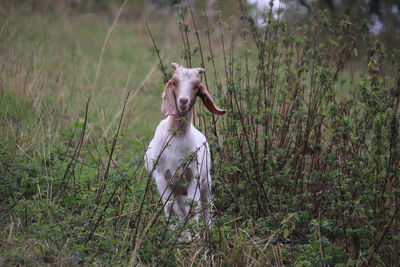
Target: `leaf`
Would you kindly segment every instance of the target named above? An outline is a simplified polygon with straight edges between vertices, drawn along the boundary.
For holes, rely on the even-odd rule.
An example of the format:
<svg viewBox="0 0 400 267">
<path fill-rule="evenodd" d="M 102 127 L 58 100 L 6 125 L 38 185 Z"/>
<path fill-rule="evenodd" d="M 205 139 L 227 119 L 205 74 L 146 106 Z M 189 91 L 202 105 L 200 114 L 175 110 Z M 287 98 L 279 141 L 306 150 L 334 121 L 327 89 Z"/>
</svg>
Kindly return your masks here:
<svg viewBox="0 0 400 267">
<path fill-rule="evenodd" d="M 339 43 L 332 39 L 329 39 L 330 44 L 332 44 L 334 46 L 338 47 L 339 45 Z"/>
<path fill-rule="evenodd" d="M 368 68 L 373 71 L 379 71 L 379 67 L 376 61 L 377 60 L 371 59 L 368 64 Z"/>
<path fill-rule="evenodd" d="M 289 235 L 289 231 L 286 227 L 283 231 L 284 238 L 287 238 Z"/>
</svg>

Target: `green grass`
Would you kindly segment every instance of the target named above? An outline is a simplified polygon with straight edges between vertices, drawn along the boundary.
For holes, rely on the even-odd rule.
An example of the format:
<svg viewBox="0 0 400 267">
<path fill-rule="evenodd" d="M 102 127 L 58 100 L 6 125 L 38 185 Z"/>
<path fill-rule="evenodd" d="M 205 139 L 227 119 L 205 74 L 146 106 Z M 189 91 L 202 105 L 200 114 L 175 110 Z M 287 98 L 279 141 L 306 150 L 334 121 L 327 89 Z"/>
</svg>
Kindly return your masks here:
<svg viewBox="0 0 400 267">
<path fill-rule="evenodd" d="M 159 110 L 163 85 L 156 56 L 150 52 L 152 45 L 144 26 L 123 19 L 119 21 L 105 44 L 106 35 L 113 21 L 106 14 L 80 13 L 42 13 L 19 8 L 10 10 L 0 18 L 1 31 L 0 60 L 1 85 L 0 116 L 1 131 L 0 135 L 2 180 L 3 190 L 11 190 L 8 195 L 1 197 L 2 204 L 8 202 L 13 207 L 12 218 L 5 218 L 10 210 L 2 212 L 1 224 L 3 229 L 0 262 L 7 265 L 19 264 L 23 265 L 64 264 L 77 263 L 86 249 L 74 238 L 84 238 L 81 226 L 75 227 L 90 212 L 85 207 L 79 215 L 75 213 L 82 203 L 91 203 L 90 194 L 79 194 L 77 199 L 64 198 L 61 202 L 53 200 L 52 190 L 63 176 L 84 120 L 86 102 L 90 96 L 87 133 L 85 141 L 87 149 L 81 156 L 86 161 L 79 168 L 76 184 L 89 186 L 95 173 L 94 167 L 107 157 L 105 150 L 116 131 L 119 119 L 118 114 L 122 107 L 128 90 L 132 90 L 125 114 L 116 159 L 123 170 L 128 173 L 136 161 L 143 158 L 143 151 L 161 117 Z M 58 243 L 70 230 L 73 237 L 62 244 Z M 26 223 L 17 219 L 21 213 L 25 213 Z M 105 46 L 103 59 L 98 67 L 103 44 Z M 160 24 L 155 24 L 154 31 L 161 33 Z M 96 71 L 99 66 L 99 74 L 95 82 Z M 92 152 L 95 158 L 90 159 Z"/>
<path fill-rule="evenodd" d="M 160 77 L 160 73 L 155 69 L 157 62 L 156 56 L 150 53 L 151 43 L 143 25 L 139 26 L 128 21 L 122 21 L 117 24 L 105 46 L 103 59 L 101 63 L 98 79 L 95 83 L 96 71 L 105 37 L 113 21 L 104 16 L 92 14 L 43 14 L 35 12 L 26 12 L 19 10 L 13 10 L 6 16 L 2 16 L 1 23 L 4 29 L 1 58 L 1 67 L 4 90 L 10 91 L 14 95 L 21 98 L 30 104 L 32 113 L 50 116 L 62 116 L 62 118 L 54 118 L 54 126 L 61 126 L 75 123 L 81 116 L 86 101 L 91 95 L 91 105 L 89 115 L 89 120 L 93 127 L 106 128 L 122 105 L 127 89 L 133 90 L 132 94 L 141 91 L 136 95 L 141 101 L 131 101 L 128 106 L 127 121 L 133 120 L 135 124 L 135 137 L 144 135 L 148 136 L 160 117 L 158 110 L 159 101 L 155 101 L 162 91 L 163 87 Z M 57 112 L 52 112 L 51 108 L 57 108 Z M 144 86 L 139 88 L 143 82 Z"/>
<path fill-rule="evenodd" d="M 122 265 L 273 266 L 362 266 L 369 261 L 376 265 L 389 265 L 397 260 L 393 251 L 398 247 L 397 219 L 399 186 L 396 177 L 399 167 L 398 156 L 400 152 L 398 131 L 399 105 L 399 77 L 381 45 L 362 34 L 358 23 L 339 16 L 337 25 L 316 13 L 309 24 L 300 28 L 275 21 L 271 22 L 268 38 L 253 40 L 252 33 L 264 34 L 237 19 L 214 25 L 210 39 L 214 56 L 210 53 L 203 23 L 199 25 L 209 87 L 219 105 L 228 109 L 228 113 L 215 121 L 197 105 L 196 123 L 207 135 L 213 152 L 214 210 L 215 224 L 210 240 L 201 238 L 188 244 L 177 243 L 158 204 L 159 194 L 142 166 L 144 151 L 161 117 L 160 109 L 164 78 L 158 66 L 159 62 L 143 20 L 130 17 L 129 13 L 123 13 L 113 28 L 117 8 L 94 13 L 89 10 L 66 9 L 61 12 L 16 6 L 0 9 L 0 227 L 0 266 Z M 149 27 L 161 52 L 164 64 L 174 60 L 185 65 L 189 55 L 182 44 L 186 27 L 179 28 L 175 20 L 158 15 L 148 14 Z M 200 66 L 200 53 L 190 16 L 186 15 L 193 65 Z M 354 56 L 353 40 L 368 44 L 368 55 Z M 351 66 L 337 67 L 348 62 L 347 55 L 353 59 Z M 380 72 L 367 63 L 374 59 Z M 219 144 L 214 136 L 213 127 L 218 130 Z M 120 118 L 127 99 L 121 125 Z"/>
</svg>

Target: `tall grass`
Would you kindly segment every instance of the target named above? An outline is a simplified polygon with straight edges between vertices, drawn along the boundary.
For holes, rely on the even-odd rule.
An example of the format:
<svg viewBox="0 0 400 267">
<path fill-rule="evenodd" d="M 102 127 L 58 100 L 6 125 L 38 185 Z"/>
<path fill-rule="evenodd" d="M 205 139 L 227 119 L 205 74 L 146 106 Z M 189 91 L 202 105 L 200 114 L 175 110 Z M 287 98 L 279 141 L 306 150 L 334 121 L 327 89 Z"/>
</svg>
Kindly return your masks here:
<svg viewBox="0 0 400 267">
<path fill-rule="evenodd" d="M 306 26 L 297 26 L 267 12 L 265 28 L 257 28 L 245 5 L 238 1 L 238 19 L 224 20 L 222 16 L 213 24 L 196 12 L 178 9 L 178 23 L 165 33 L 161 24 L 154 23 L 133 25 L 127 20 L 106 19 L 101 15 L 41 15 L 16 9 L 2 19 L 0 65 L 1 96 L 0 103 L 0 141 L 1 241 L 0 262 L 5 265 L 45 265 L 90 264 L 103 265 L 266 266 L 395 265 L 399 260 L 399 135 L 400 72 L 396 57 L 368 35 L 364 23 L 350 13 L 331 20 L 324 12 L 313 12 Z M 150 177 L 142 168 L 144 150 L 159 119 L 160 94 L 165 81 L 172 74 L 167 62 L 180 56 L 187 66 L 208 68 L 203 80 L 219 104 L 229 111 L 224 117 L 214 117 L 200 105 L 196 106 L 195 124 L 208 136 L 213 155 L 214 209 L 215 226 L 209 238 L 202 237 L 188 244 L 180 243 L 163 214 L 160 198 Z M 161 72 L 154 71 L 158 61 Z"/>
</svg>

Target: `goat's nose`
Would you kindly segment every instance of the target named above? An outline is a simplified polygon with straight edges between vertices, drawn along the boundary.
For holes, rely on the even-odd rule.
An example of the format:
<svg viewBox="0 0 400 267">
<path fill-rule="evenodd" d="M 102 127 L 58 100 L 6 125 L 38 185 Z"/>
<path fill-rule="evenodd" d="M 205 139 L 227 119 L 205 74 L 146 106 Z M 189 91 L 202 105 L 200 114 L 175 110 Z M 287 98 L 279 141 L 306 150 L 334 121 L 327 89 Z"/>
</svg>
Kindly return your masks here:
<svg viewBox="0 0 400 267">
<path fill-rule="evenodd" d="M 188 98 L 180 98 L 179 101 L 181 104 L 186 104 L 188 102 Z"/>
</svg>

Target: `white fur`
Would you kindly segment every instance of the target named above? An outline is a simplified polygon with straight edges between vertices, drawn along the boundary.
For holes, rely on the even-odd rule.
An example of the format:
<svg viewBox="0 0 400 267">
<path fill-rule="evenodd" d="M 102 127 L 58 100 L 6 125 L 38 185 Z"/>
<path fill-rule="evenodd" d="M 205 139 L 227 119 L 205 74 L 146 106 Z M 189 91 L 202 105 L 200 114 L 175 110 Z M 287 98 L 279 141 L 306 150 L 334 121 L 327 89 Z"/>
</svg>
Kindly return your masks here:
<svg viewBox="0 0 400 267">
<path fill-rule="evenodd" d="M 161 121 L 156 130 L 155 135 L 150 143 L 145 156 L 146 166 L 147 171 L 152 174 L 163 201 L 165 214 L 168 218 L 173 214 L 177 214 L 180 218 L 182 222 L 192 217 L 198 222 L 200 214 L 203 214 L 206 226 L 210 228 L 212 221 L 209 209 L 212 205 L 211 196 L 211 178 L 210 173 L 211 159 L 208 145 L 205 136 L 190 123 L 185 134 L 181 135 L 174 135 L 174 129 L 169 129 L 170 121 L 176 119 L 172 116 L 168 116 L 167 118 Z M 185 185 L 187 192 L 186 196 L 182 194 L 173 192 L 174 186 L 165 175 L 168 169 L 173 177 L 185 184 L 185 175 L 181 175 L 186 168 L 190 168 L 193 176 L 190 182 Z M 190 235 L 187 231 L 183 233 L 190 239 Z M 184 158 L 189 159 L 190 163 L 185 163 Z"/>
<path fill-rule="evenodd" d="M 175 73 L 165 86 L 161 111 L 167 118 L 160 122 L 147 150 L 145 157 L 146 168 L 155 181 L 163 202 L 165 215 L 169 218 L 172 214 L 176 214 L 184 224 L 193 217 L 198 223 L 200 215 L 203 215 L 206 229 L 211 227 L 212 221 L 210 210 L 212 206 L 211 193 L 211 177 L 210 173 L 211 163 L 210 150 L 205 136 L 192 125 L 192 110 L 198 95 L 209 112 L 218 115 L 223 115 L 226 111 L 216 107 L 206 87 L 200 83 L 200 74 L 206 70 L 202 68 L 188 69 L 176 63 L 172 63 Z M 191 239 L 191 233 L 186 229 L 183 233 L 186 239 Z"/>
<path fill-rule="evenodd" d="M 209 147 L 205 136 L 198 130 L 194 126 L 191 121 L 192 112 L 190 103 L 194 103 L 196 96 L 193 85 L 199 78 L 199 74 L 205 69 L 187 69 L 177 64 L 177 70 L 174 77 L 179 78 L 179 90 L 176 90 L 176 105 L 179 110 L 180 114 L 186 114 L 178 117 L 172 114 L 160 122 L 150 143 L 145 156 L 145 162 L 147 171 L 151 174 L 157 185 L 158 190 L 163 200 L 165 216 L 169 217 L 173 214 L 177 214 L 182 222 L 194 218 L 198 223 L 200 215 L 203 215 L 207 229 L 211 226 L 212 222 L 210 211 L 212 205 L 211 194 L 211 177 L 210 173 L 211 161 Z M 189 102 L 185 105 L 180 105 L 179 100 L 181 97 L 189 98 Z M 190 233 L 186 231 L 187 237 L 191 240 Z M 174 125 L 178 125 L 180 129 L 173 129 Z M 180 190 L 175 190 L 178 183 Z M 187 171 L 190 175 L 186 176 Z M 168 176 L 169 173 L 172 177 Z"/>
</svg>

